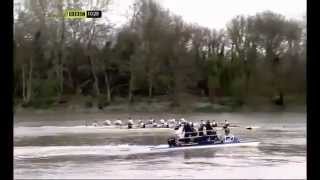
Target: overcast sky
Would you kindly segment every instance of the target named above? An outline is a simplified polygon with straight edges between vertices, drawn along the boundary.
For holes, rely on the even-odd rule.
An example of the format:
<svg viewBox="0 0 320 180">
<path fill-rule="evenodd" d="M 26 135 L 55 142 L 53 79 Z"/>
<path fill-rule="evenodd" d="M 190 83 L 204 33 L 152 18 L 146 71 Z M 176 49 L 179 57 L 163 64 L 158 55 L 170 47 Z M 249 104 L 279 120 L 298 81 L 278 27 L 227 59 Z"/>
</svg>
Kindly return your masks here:
<svg viewBox="0 0 320 180">
<path fill-rule="evenodd" d="M 253 15 L 257 13 L 266 10 L 270 10 L 274 12 L 279 13 L 289 18 L 303 19 L 302 18 L 306 13 L 306 0 L 158 0 L 162 5 L 163 7 L 168 9 L 172 12 L 176 14 L 181 15 L 186 22 L 192 22 L 206 27 L 219 29 L 224 28 L 227 22 L 237 15 L 241 14 L 246 15 Z M 108 17 L 110 17 L 111 21 L 119 25 L 126 21 L 125 13 L 128 9 L 128 7 L 132 4 L 133 0 L 113 0 L 114 4 L 112 7 L 112 15 Z"/>
</svg>

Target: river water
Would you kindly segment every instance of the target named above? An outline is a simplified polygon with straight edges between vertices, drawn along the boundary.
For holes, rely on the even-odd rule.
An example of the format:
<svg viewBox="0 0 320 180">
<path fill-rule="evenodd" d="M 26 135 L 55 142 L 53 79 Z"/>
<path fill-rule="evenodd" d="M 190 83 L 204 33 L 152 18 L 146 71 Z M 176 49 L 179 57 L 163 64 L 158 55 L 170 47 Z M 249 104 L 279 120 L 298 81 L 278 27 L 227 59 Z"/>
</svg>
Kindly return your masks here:
<svg viewBox="0 0 320 180">
<path fill-rule="evenodd" d="M 190 178 L 225 179 L 231 178 L 242 179 L 306 179 L 306 113 L 221 113 L 219 114 L 204 114 L 164 115 L 179 118 L 183 117 L 198 123 L 202 119 L 214 119 L 219 122 L 223 122 L 226 118 L 229 122 L 239 125 L 241 127 L 231 129 L 231 133 L 238 136 L 244 140 L 252 140 L 261 142 L 260 146 L 248 147 L 238 147 L 185 150 L 169 152 L 150 152 L 150 147 L 165 144 L 168 137 L 172 134 L 174 130 L 162 129 L 145 129 L 141 130 L 113 129 L 102 127 L 84 127 L 84 121 L 111 119 L 121 117 L 121 115 L 115 116 L 109 114 L 91 115 L 86 114 L 80 115 L 62 115 L 16 116 L 14 131 L 14 179 L 88 179 L 127 178 L 132 179 L 136 178 L 143 179 L 163 178 L 180 179 Z M 133 115 L 132 118 L 149 118 L 151 115 Z M 249 125 L 254 125 L 258 129 L 250 130 L 244 129 Z M 162 117 L 161 115 L 154 115 L 155 119 Z M 221 129 L 218 133 L 222 133 Z"/>
</svg>

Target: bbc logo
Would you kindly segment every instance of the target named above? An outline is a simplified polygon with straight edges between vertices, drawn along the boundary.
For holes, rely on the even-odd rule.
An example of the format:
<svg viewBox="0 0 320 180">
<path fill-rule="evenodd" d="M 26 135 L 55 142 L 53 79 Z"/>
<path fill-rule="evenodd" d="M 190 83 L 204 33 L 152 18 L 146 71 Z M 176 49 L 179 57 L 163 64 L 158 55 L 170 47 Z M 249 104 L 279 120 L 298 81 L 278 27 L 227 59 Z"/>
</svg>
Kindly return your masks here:
<svg viewBox="0 0 320 180">
<path fill-rule="evenodd" d="M 85 17 L 90 18 L 101 18 L 102 14 L 102 11 L 96 10 L 92 10 L 90 11 L 86 11 L 86 15 L 88 15 Z"/>
<path fill-rule="evenodd" d="M 75 19 L 92 18 L 101 18 L 102 16 L 102 11 L 98 10 L 91 10 L 87 11 L 79 10 L 66 10 L 64 16 L 66 18 L 71 19 Z"/>
</svg>

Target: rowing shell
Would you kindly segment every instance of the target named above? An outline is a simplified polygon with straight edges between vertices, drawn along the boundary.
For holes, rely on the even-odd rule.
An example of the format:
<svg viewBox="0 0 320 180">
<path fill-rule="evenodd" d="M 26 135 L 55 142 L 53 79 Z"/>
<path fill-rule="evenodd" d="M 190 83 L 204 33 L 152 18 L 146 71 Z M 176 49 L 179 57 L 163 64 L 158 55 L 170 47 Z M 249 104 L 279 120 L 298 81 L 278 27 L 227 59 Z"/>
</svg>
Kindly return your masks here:
<svg viewBox="0 0 320 180">
<path fill-rule="evenodd" d="M 238 143 L 233 143 L 219 144 L 201 145 L 188 146 L 176 147 L 169 147 L 169 145 L 161 145 L 154 147 L 153 147 L 149 150 L 157 150 L 174 151 L 178 150 L 193 149 L 200 149 L 213 148 L 224 147 L 228 147 L 251 146 L 257 146 L 261 143 L 259 142 L 242 142 Z"/>
</svg>

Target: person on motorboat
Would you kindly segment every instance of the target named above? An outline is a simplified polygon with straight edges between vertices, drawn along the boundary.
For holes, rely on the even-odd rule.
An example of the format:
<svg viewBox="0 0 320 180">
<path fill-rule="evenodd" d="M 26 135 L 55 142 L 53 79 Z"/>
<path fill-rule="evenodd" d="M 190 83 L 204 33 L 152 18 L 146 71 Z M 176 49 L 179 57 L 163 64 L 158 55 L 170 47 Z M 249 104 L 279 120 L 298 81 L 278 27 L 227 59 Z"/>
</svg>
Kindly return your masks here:
<svg viewBox="0 0 320 180">
<path fill-rule="evenodd" d="M 213 129 L 211 125 L 209 120 L 207 120 L 205 126 L 206 130 L 206 134 L 209 135 L 213 135 Z"/>
<path fill-rule="evenodd" d="M 224 128 L 225 136 L 228 136 L 230 133 L 230 128 L 228 126 Z"/>
<path fill-rule="evenodd" d="M 201 136 L 205 135 L 204 134 L 203 130 L 204 131 L 205 124 L 203 120 L 201 120 L 200 125 L 200 127 L 198 129 L 199 134 L 197 135 Z"/>
<path fill-rule="evenodd" d="M 192 131 L 191 124 L 192 123 L 185 123 L 184 125 L 183 132 L 185 133 L 185 137 L 187 137 L 191 136 Z"/>
<path fill-rule="evenodd" d="M 194 125 L 193 122 L 189 122 L 189 123 L 192 129 L 193 127 L 194 129 Z"/>
<path fill-rule="evenodd" d="M 212 127 L 210 122 L 209 120 L 207 121 L 205 126 L 206 130 L 207 133 L 206 134 L 210 137 L 207 139 L 212 140 L 217 140 L 218 138 L 217 134 L 216 129 Z"/>
<path fill-rule="evenodd" d="M 198 132 L 197 131 L 194 127 L 194 123 L 192 121 L 191 123 L 191 128 L 192 132 L 191 136 L 197 136 Z"/>
</svg>

